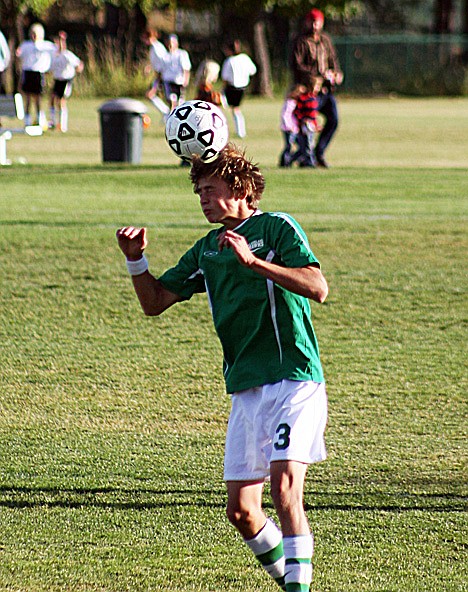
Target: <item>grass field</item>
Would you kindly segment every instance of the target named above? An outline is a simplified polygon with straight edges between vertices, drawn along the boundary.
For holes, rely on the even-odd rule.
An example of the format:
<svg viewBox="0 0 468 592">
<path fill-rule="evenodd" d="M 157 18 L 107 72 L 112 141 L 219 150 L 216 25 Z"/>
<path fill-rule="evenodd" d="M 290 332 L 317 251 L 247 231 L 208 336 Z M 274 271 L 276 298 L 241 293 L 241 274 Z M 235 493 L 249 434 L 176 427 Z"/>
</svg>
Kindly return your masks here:
<svg viewBox="0 0 468 592">
<path fill-rule="evenodd" d="M 14 166 L 0 168 L 0 262 L 2 270 L 0 344 L 0 592 L 275 591 L 224 516 L 225 491 L 222 479 L 222 453 L 229 402 L 223 390 L 220 351 L 204 296 L 177 306 L 156 320 L 142 316 L 113 235 L 120 224 L 146 224 L 149 229 L 148 259 L 155 274 L 177 261 L 179 255 L 209 228 L 190 189 L 186 169 L 179 168 L 165 145 L 157 116 L 144 138 L 142 166 L 101 165 L 96 101 L 70 100 L 70 134 L 34 138 L 14 137 L 7 150 Z M 261 209 L 290 211 L 304 226 L 331 286 L 327 304 L 312 306 L 328 385 L 330 418 L 327 436 L 329 460 L 310 469 L 306 487 L 306 508 L 316 536 L 314 592 L 458 592 L 467 591 L 467 379 L 466 348 L 467 286 L 468 100 L 341 100 L 342 125 L 329 155 L 335 167 L 327 171 L 281 170 L 275 167 L 282 142 L 277 129 L 279 102 L 246 101 L 247 152 L 263 165 L 268 186 Z M 14 164 L 22 156 L 29 165 Z M 267 511 L 274 515 L 267 495 Z"/>
<path fill-rule="evenodd" d="M 391 166 L 468 168 L 468 98 L 454 99 L 340 99 L 340 130 L 329 151 L 330 160 L 344 167 L 384 167 Z M 93 165 L 101 163 L 101 147 L 99 129 L 99 108 L 105 100 L 80 100 L 72 98 L 70 102 L 70 134 L 49 133 L 40 138 L 17 136 L 9 142 L 8 153 L 13 162 L 24 159 L 31 164 L 80 164 Z M 248 137 L 246 143 L 250 154 L 263 166 L 276 166 L 282 142 L 279 127 L 280 100 L 268 101 L 252 98 L 243 103 L 247 124 Z M 175 157 L 164 142 L 164 129 L 157 111 L 149 103 L 148 110 L 153 123 L 144 134 L 142 157 L 142 165 L 174 165 Z M 228 118 L 232 129 L 232 117 Z"/>
</svg>

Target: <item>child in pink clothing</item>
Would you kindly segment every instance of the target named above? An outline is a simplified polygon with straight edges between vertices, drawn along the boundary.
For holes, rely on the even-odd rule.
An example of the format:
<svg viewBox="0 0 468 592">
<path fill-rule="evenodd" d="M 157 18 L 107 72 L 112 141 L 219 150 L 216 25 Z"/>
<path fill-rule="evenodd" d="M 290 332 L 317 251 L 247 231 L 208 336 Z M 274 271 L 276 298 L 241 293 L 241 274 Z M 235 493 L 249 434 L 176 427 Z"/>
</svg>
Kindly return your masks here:
<svg viewBox="0 0 468 592">
<path fill-rule="evenodd" d="M 285 145 L 280 157 L 279 167 L 290 167 L 294 160 L 294 155 L 293 151 L 296 144 L 297 136 L 299 132 L 299 125 L 294 113 L 297 103 L 297 99 L 303 87 L 295 87 L 287 96 L 283 104 L 280 117 L 280 129 L 283 135 Z"/>
</svg>

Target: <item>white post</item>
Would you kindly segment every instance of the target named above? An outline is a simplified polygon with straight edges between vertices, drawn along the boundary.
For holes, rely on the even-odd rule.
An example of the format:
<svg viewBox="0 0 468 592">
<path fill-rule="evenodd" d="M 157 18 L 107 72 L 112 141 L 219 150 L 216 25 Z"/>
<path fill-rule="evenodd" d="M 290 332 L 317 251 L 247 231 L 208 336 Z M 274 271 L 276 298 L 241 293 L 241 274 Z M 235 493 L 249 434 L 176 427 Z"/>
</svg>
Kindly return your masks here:
<svg viewBox="0 0 468 592">
<path fill-rule="evenodd" d="M 10 131 L 6 131 L 2 133 L 0 131 L 0 165 L 7 165 L 11 164 L 7 157 L 6 142 L 11 139 L 12 135 Z"/>
</svg>

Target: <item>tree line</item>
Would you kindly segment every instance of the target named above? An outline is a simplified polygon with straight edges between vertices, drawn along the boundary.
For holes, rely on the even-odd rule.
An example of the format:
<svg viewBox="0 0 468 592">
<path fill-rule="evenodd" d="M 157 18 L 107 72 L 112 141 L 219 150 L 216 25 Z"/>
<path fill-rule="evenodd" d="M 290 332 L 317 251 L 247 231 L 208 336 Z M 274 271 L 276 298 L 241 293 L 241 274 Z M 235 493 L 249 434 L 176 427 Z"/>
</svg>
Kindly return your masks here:
<svg viewBox="0 0 468 592">
<path fill-rule="evenodd" d="M 250 51 L 259 68 L 254 91 L 265 96 L 272 93 L 272 59 L 283 57 L 292 34 L 301 28 L 301 18 L 314 6 L 319 8 L 328 16 L 328 22 L 333 23 L 335 35 L 341 33 L 351 21 L 367 11 L 384 30 L 408 30 L 408 11 L 424 4 L 425 0 L 318 0 L 314 2 L 307 0 L 200 0 L 70 0 L 0 0 L 0 27 L 7 36 L 12 52 L 26 38 L 28 26 L 36 19 L 46 24 L 52 13 L 59 28 L 68 29 L 70 25 L 65 18 L 68 10 L 72 9 L 83 15 L 82 32 L 96 36 L 108 35 L 116 39 L 131 59 L 137 59 L 141 50 L 140 33 L 146 28 L 149 16 L 154 9 L 163 11 L 180 9 L 213 11 L 219 19 L 219 39 L 239 38 Z M 441 35 L 454 32 L 456 10 L 461 8 L 462 19 L 461 32 L 468 35 L 468 0 L 450 0 L 432 0 L 432 32 Z M 212 51 L 209 40 L 200 51 Z M 98 12 L 103 18 L 98 26 Z"/>
</svg>

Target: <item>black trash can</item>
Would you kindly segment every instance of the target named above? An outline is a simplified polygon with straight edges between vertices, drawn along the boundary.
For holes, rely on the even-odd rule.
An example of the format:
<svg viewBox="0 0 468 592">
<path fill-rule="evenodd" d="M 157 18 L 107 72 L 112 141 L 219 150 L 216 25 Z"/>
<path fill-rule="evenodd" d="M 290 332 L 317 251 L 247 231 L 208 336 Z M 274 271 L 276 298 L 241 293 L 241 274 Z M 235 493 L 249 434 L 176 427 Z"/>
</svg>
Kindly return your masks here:
<svg viewBox="0 0 468 592">
<path fill-rule="evenodd" d="M 103 162 L 126 162 L 136 164 L 140 163 L 141 157 L 143 134 L 143 117 L 147 111 L 145 105 L 139 101 L 128 98 L 117 98 L 104 103 L 99 109 L 100 115 Z"/>
</svg>

